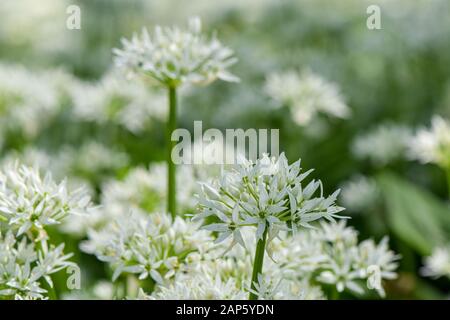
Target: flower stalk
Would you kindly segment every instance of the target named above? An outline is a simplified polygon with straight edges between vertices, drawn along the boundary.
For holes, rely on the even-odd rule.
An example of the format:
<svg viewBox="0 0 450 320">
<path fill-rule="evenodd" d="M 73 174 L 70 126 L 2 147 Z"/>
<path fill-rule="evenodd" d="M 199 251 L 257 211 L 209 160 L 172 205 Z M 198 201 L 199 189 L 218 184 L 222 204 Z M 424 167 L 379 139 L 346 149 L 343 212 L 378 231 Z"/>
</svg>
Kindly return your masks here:
<svg viewBox="0 0 450 320">
<path fill-rule="evenodd" d="M 268 228 L 266 227 L 264 232 L 261 238 L 257 239 L 257 243 L 253 267 L 251 285 L 251 289 L 252 289 L 249 295 L 249 300 L 257 300 L 258 298 L 256 292 L 256 285 L 258 282 L 258 275 L 262 274 L 263 263 L 266 244 L 267 234 Z"/>
<path fill-rule="evenodd" d="M 167 188 L 168 192 L 167 203 L 167 210 L 174 218 L 177 214 L 176 207 L 176 166 L 173 162 L 171 156 L 172 151 L 174 146 L 176 142 L 171 139 L 171 135 L 176 128 L 177 118 L 176 120 L 177 104 L 177 100 L 176 87 L 172 86 L 168 86 L 169 104 L 169 116 L 167 126 L 167 159 L 168 173 Z"/>
</svg>

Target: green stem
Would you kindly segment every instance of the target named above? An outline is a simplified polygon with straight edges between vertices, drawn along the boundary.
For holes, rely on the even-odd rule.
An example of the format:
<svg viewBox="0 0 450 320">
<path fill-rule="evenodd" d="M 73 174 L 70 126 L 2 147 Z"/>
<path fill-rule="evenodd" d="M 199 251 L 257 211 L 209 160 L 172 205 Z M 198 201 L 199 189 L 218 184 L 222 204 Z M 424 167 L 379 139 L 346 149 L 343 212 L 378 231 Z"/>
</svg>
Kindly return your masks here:
<svg viewBox="0 0 450 320">
<path fill-rule="evenodd" d="M 258 283 L 258 275 L 263 273 L 262 272 L 263 264 L 266 242 L 268 228 L 266 226 L 265 230 L 261 239 L 257 240 L 257 244 L 256 248 L 252 274 L 251 287 L 252 291 L 256 291 L 256 289 L 255 284 Z M 249 299 L 250 300 L 257 300 L 257 296 L 255 292 L 250 292 Z"/>
<path fill-rule="evenodd" d="M 177 214 L 176 205 L 176 167 L 172 160 L 171 155 L 172 150 L 176 143 L 176 141 L 172 141 L 171 137 L 172 133 L 176 128 L 176 115 L 177 103 L 176 88 L 170 85 L 169 90 L 169 117 L 167 125 L 167 159 L 168 169 L 167 206 L 167 210 L 174 218 Z"/>
</svg>

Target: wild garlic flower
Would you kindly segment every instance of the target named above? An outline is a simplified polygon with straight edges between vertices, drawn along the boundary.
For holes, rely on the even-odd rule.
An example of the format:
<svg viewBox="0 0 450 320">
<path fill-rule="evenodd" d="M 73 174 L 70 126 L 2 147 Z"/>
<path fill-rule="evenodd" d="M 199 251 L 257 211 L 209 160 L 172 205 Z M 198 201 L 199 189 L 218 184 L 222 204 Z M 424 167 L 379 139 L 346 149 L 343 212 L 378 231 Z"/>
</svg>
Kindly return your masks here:
<svg viewBox="0 0 450 320">
<path fill-rule="evenodd" d="M 114 73 L 110 72 L 97 82 L 90 83 L 78 81 L 73 83 L 69 89 L 70 96 L 73 104 L 72 110 L 74 117 L 82 121 L 86 121 L 95 122 L 99 124 L 114 123 L 136 134 L 142 133 L 147 128 L 155 121 L 164 121 L 167 115 L 166 100 L 166 96 L 156 89 L 150 90 L 144 83 L 126 81 Z"/>
<path fill-rule="evenodd" d="M 276 280 L 273 277 L 258 275 L 258 282 L 255 286 L 255 290 L 248 289 L 255 292 L 259 300 L 325 300 L 324 295 L 320 287 L 311 285 L 307 280 L 299 281 L 294 281 L 281 278 Z"/>
<path fill-rule="evenodd" d="M 442 276 L 450 278 L 450 246 L 445 247 L 439 247 L 434 249 L 431 255 L 425 258 L 425 265 L 421 270 L 423 275 L 429 277 L 437 278 Z"/>
<path fill-rule="evenodd" d="M 346 104 L 344 99 L 338 87 L 334 84 L 325 80 L 318 75 L 310 71 L 306 71 L 302 73 L 295 71 L 290 71 L 283 73 L 278 73 L 270 74 L 267 78 L 265 86 L 266 93 L 280 105 L 285 105 L 290 108 L 294 120 L 297 124 L 302 126 L 307 125 L 319 112 L 334 117 L 347 119 L 351 114 L 351 110 Z"/>
<path fill-rule="evenodd" d="M 57 185 L 53 180 L 49 172 L 43 179 L 37 169 L 21 165 L 16 164 L 6 168 L 0 174 L 0 218 L 5 219 L 10 228 L 17 231 L 17 235 L 19 236 L 27 232 L 36 233 L 35 236 L 41 236 L 45 226 L 59 224 L 61 220 L 71 214 L 86 214 L 90 208 L 90 198 L 83 189 L 78 189 L 72 192 L 67 189 L 66 180 Z"/>
<path fill-rule="evenodd" d="M 136 212 L 121 216 L 99 231 L 91 230 L 88 234 L 88 240 L 82 243 L 82 250 L 96 255 L 99 260 L 109 263 L 114 271 L 112 278 L 114 282 L 122 273 L 138 274 L 140 279 L 152 278 L 157 284 L 163 284 L 168 279 L 174 276 L 176 271 L 184 264 L 188 256 L 195 252 L 202 252 L 203 248 L 211 242 L 210 234 L 205 231 L 198 231 L 198 225 L 184 220 L 177 216 L 173 221 L 170 215 L 154 213 L 150 215 L 144 215 Z"/>
<path fill-rule="evenodd" d="M 373 164 L 379 166 L 383 166 L 398 160 L 404 159 L 406 156 L 408 145 L 412 135 L 412 131 L 407 127 L 390 123 L 379 125 L 379 126 L 357 137 L 354 141 L 352 147 L 353 154 L 360 159 L 368 159 Z"/>
<path fill-rule="evenodd" d="M 369 177 L 358 175 L 353 177 L 349 180 L 343 183 L 341 188 L 340 199 L 342 203 L 345 208 L 353 213 L 364 213 L 366 209 L 371 209 L 378 204 L 381 197 L 381 193 L 377 185 L 375 180 Z"/>
<path fill-rule="evenodd" d="M 433 163 L 445 169 L 450 169 L 450 122 L 447 120 L 439 116 L 434 116 L 431 122 L 431 127 L 428 129 L 420 129 L 410 141 L 409 146 L 409 153 L 412 158 L 418 160 L 423 163 Z"/>
<path fill-rule="evenodd" d="M 130 72 L 145 75 L 165 86 L 176 87 L 185 83 L 196 84 L 207 84 L 219 79 L 226 81 L 239 81 L 227 69 L 237 61 L 232 50 L 222 45 L 215 37 L 210 38 L 201 33 L 201 22 L 199 18 L 194 18 L 189 21 L 188 31 L 182 30 L 176 27 L 156 27 L 151 36 L 145 27 L 140 35 L 134 35 L 131 40 L 122 39 L 123 49 L 114 49 L 116 65 L 125 69 Z"/>
<path fill-rule="evenodd" d="M 50 275 L 75 264 L 67 260 L 71 257 L 71 254 L 63 255 L 64 244 L 57 246 L 44 246 L 44 249 L 38 249 L 36 243 L 23 236 L 20 241 L 12 231 L 8 231 L 3 237 L 0 232 L 0 300 L 5 298 L 22 299 L 45 299 L 47 290 L 42 287 L 43 282 L 47 282 L 49 286 L 53 287 L 53 283 L 51 279 Z"/>
<path fill-rule="evenodd" d="M 345 221 L 342 220 L 338 223 L 321 223 L 319 228 L 304 231 L 292 236 L 282 233 L 279 239 L 273 240 L 272 254 L 275 262 L 268 260 L 265 267 L 267 275 L 278 278 L 308 281 L 312 283 L 321 283 L 334 286 L 339 293 L 347 289 L 351 292 L 361 294 L 367 292 L 368 287 L 365 283 L 371 276 L 371 269 L 379 271 L 379 286 L 375 288 L 381 296 L 385 296 L 381 281 L 384 279 L 388 280 L 396 277 L 395 271 L 398 266 L 397 260 L 400 258 L 387 247 L 387 238 L 383 239 L 379 244 L 375 244 L 373 240 L 369 239 L 358 244 L 357 233 L 353 228 L 347 227 Z"/>
<path fill-rule="evenodd" d="M 157 290 L 150 296 L 146 299 L 167 300 L 244 300 L 248 298 L 248 293 L 238 287 L 234 278 L 230 277 L 226 279 L 221 278 L 220 275 L 210 270 L 203 270 L 203 272 L 199 272 L 186 274 L 181 273 L 177 274 L 176 278 L 168 286 L 158 286 Z"/>
<path fill-rule="evenodd" d="M 18 66 L 0 64 L 0 136 L 4 136 L 5 132 L 11 131 L 22 134 L 27 139 L 35 138 L 38 134 L 60 110 L 60 105 L 62 94 L 61 83 L 66 83 L 68 76 L 62 72 L 58 71 L 34 72 Z"/>
<path fill-rule="evenodd" d="M 377 245 L 370 239 L 364 241 L 358 245 L 357 238 L 357 232 L 351 228 L 347 228 L 344 221 L 337 224 L 322 225 L 322 230 L 314 237 L 323 238 L 323 252 L 328 256 L 322 266 L 323 270 L 318 277 L 317 280 L 321 282 L 335 285 L 339 293 L 347 289 L 358 294 L 364 294 L 362 280 L 368 280 L 370 269 L 375 269 L 380 273 L 376 275 L 380 281 L 379 285 L 376 289 L 381 296 L 384 296 L 384 291 L 380 283 L 384 279 L 390 280 L 396 277 L 395 271 L 398 266 L 397 260 L 400 258 L 388 249 L 387 242 L 387 238 L 385 238 Z"/>
<path fill-rule="evenodd" d="M 262 239 L 264 233 L 268 231 L 268 244 L 282 230 L 291 230 L 295 232 L 300 227 L 311 227 L 311 223 L 322 218 L 333 220 L 340 217 L 336 214 L 345 209 L 335 205 L 339 190 L 328 197 L 323 196 L 321 181 L 313 180 L 305 186 L 301 183 L 312 171 L 301 173 L 300 160 L 290 165 L 283 153 L 278 159 L 270 158 L 266 155 L 254 163 L 246 160 L 224 172 L 216 184 L 202 183 L 202 192 L 198 198 L 199 205 L 201 212 L 193 216 L 195 220 L 214 216 L 218 222 L 205 225 L 204 229 L 219 232 L 218 243 L 231 236 L 233 240 L 232 246 L 237 243 L 245 247 L 241 232 L 241 227 L 250 226 L 256 227 L 256 239 Z"/>
</svg>

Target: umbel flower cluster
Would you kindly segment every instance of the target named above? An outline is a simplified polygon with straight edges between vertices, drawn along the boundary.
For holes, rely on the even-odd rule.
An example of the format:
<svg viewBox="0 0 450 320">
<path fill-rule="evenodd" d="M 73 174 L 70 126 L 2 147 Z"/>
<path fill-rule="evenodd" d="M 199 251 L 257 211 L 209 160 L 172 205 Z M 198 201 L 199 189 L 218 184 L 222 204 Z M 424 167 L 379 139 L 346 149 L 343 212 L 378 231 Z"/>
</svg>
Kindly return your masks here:
<svg viewBox="0 0 450 320">
<path fill-rule="evenodd" d="M 237 81 L 239 79 L 226 70 L 237 61 L 232 50 L 222 45 L 214 35 L 211 39 L 201 33 L 201 22 L 199 18 L 192 18 L 189 23 L 187 31 L 172 27 L 156 27 L 152 35 L 144 28 L 139 36 L 135 34 L 131 40 L 122 39 L 123 49 L 115 49 L 116 65 L 134 73 L 146 75 L 164 86 L 175 87 L 185 83 L 196 84 L 207 84 L 217 79 L 228 81 Z"/>
<path fill-rule="evenodd" d="M 203 183 L 202 188 L 203 192 L 199 197 L 200 213 L 194 216 L 195 220 L 202 219 L 212 216 L 216 217 L 217 222 L 206 225 L 205 229 L 219 233 L 218 243 L 231 235 L 233 238 L 233 244 L 238 243 L 245 247 L 240 231 L 243 226 L 256 226 L 256 238 L 261 239 L 267 232 L 269 241 L 275 238 L 281 230 L 289 230 L 294 232 L 303 227 L 311 227 L 311 223 L 322 218 L 333 221 L 344 208 L 335 205 L 339 190 L 328 197 L 323 197 L 322 182 L 313 180 L 304 186 L 303 181 L 312 171 L 301 172 L 300 160 L 290 165 L 283 153 L 278 159 L 271 158 L 266 154 L 254 163 L 245 159 L 241 164 L 224 173 L 216 184 Z"/>
<path fill-rule="evenodd" d="M 49 174 L 42 179 L 37 169 L 16 164 L 6 167 L 0 174 L 0 298 L 33 299 L 48 298 L 48 289 L 53 287 L 51 275 L 74 264 L 68 260 L 72 254 L 64 254 L 64 244 L 54 244 L 46 232 L 46 228 L 60 223 L 66 217 L 71 214 L 83 214 L 89 210 L 90 199 L 81 189 L 70 193 L 65 182 L 56 185 Z"/>
<path fill-rule="evenodd" d="M 223 252 L 228 245 L 223 243 L 211 247 L 202 254 L 194 253 L 188 257 L 184 272 L 177 272 L 172 280 L 156 287 L 150 296 L 141 291 L 141 298 L 158 299 L 247 299 L 249 291 L 254 291 L 258 299 L 320 299 L 331 298 L 334 292 L 341 293 L 346 292 L 360 296 L 367 294 L 374 288 L 382 297 L 385 295 L 381 281 L 395 278 L 398 257 L 387 247 L 387 237 L 378 244 L 369 239 L 358 244 L 357 233 L 353 228 L 346 226 L 345 221 L 338 223 L 322 223 L 315 229 L 305 229 L 295 235 L 283 232 L 272 243 L 272 251 L 274 259 L 267 259 L 264 263 L 264 276 L 260 275 L 254 289 L 250 288 L 249 278 L 252 273 L 252 255 L 255 249 L 254 242 L 254 232 L 248 227 L 243 228 L 242 232 L 246 247 L 235 246 L 223 257 Z M 380 271 L 378 281 L 372 287 L 367 281 L 374 276 L 372 270 Z"/>
<path fill-rule="evenodd" d="M 351 110 L 346 104 L 342 95 L 338 87 L 333 83 L 327 81 L 311 71 L 307 71 L 300 73 L 296 71 L 289 71 L 282 73 L 273 73 L 268 76 L 265 87 L 266 93 L 280 105 L 277 106 L 286 105 L 291 109 L 293 120 L 299 125 L 308 125 L 319 112 L 333 117 L 342 118 L 347 118 L 351 115 Z"/>
</svg>

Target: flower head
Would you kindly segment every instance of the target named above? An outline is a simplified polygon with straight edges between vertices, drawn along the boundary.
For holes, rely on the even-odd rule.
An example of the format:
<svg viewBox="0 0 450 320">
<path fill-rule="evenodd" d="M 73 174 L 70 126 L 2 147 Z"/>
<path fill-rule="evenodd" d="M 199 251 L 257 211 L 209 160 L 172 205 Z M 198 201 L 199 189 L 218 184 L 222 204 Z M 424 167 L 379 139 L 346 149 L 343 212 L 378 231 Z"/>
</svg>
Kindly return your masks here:
<svg viewBox="0 0 450 320">
<path fill-rule="evenodd" d="M 16 230 L 19 236 L 29 231 L 38 233 L 38 236 L 42 236 L 44 227 L 50 225 L 60 224 L 61 220 L 70 214 L 85 214 L 90 208 L 90 196 L 82 189 L 78 189 L 72 192 L 67 189 L 65 180 L 57 185 L 52 179 L 51 174 L 47 174 L 43 179 L 37 169 L 25 166 L 16 164 L 7 167 L 3 172 L 0 172 L 0 216 L 6 219 L 7 223 L 12 229 Z"/>
<path fill-rule="evenodd" d="M 317 113 L 322 113 L 339 118 L 348 118 L 351 112 L 337 86 L 323 79 L 319 76 L 309 71 L 299 74 L 296 70 L 283 73 L 275 73 L 268 76 L 265 87 L 267 94 L 272 98 L 279 103 L 290 107 L 294 121 L 300 125 L 305 125 L 309 123 Z"/>
<path fill-rule="evenodd" d="M 194 18 L 189 21 L 188 31 L 174 27 L 170 28 L 157 26 L 151 36 L 145 27 L 140 35 L 134 35 L 131 40 L 122 39 L 123 49 L 115 49 L 116 63 L 119 67 L 123 67 L 133 73 L 138 73 L 148 76 L 163 85 L 175 87 L 185 83 L 200 84 L 207 84 L 217 79 L 228 81 L 237 81 L 238 79 L 226 70 L 236 62 L 232 50 L 222 45 L 215 37 L 209 38 L 202 34 L 200 18 Z"/>
<path fill-rule="evenodd" d="M 257 239 L 261 239 L 267 230 L 270 240 L 277 236 L 280 230 L 291 230 L 295 231 L 300 227 L 311 227 L 311 223 L 322 218 L 334 220 L 343 209 L 335 204 L 338 191 L 327 197 L 323 196 L 321 182 L 313 180 L 305 186 L 303 181 L 311 171 L 301 173 L 300 160 L 290 165 L 283 153 L 278 159 L 270 158 L 266 155 L 254 163 L 246 160 L 224 172 L 216 184 L 204 183 L 198 200 L 201 212 L 193 217 L 196 219 L 202 219 L 213 215 L 218 222 L 206 225 L 204 229 L 219 232 L 218 243 L 230 236 L 234 237 L 232 245 L 238 243 L 245 246 L 241 233 L 242 226 L 255 226 Z"/>
<path fill-rule="evenodd" d="M 434 163 L 446 169 L 450 169 L 450 122 L 439 116 L 435 116 L 432 120 L 430 129 L 420 129 L 411 140 L 409 145 L 410 149 L 410 156 L 413 158 L 418 160 L 423 163 Z"/>
<path fill-rule="evenodd" d="M 12 297 L 16 299 L 41 299 L 45 297 L 47 290 L 42 287 L 42 280 L 46 281 L 53 288 L 53 284 L 50 275 L 74 264 L 68 261 L 72 254 L 63 255 L 64 244 L 57 246 L 44 246 L 44 250 L 38 249 L 36 243 L 23 236 L 20 240 L 10 231 L 3 236 L 0 232 L 0 299 Z"/>
</svg>

